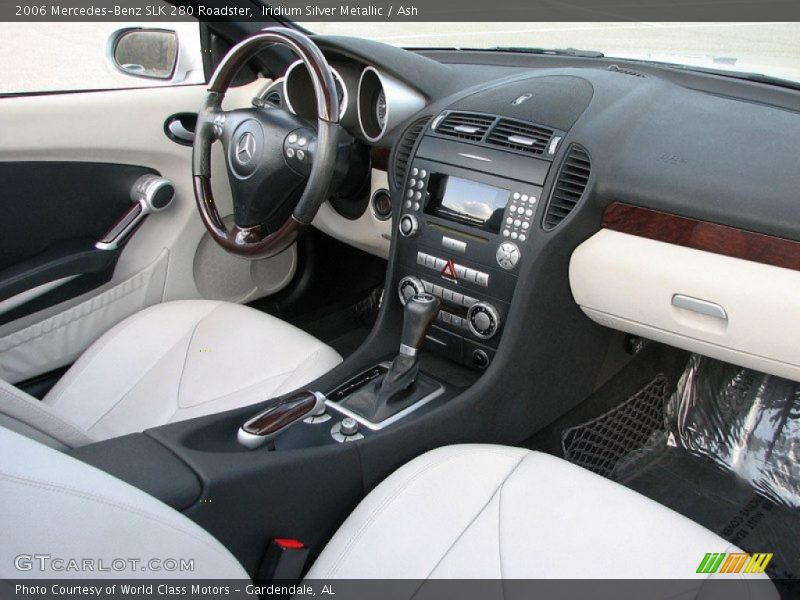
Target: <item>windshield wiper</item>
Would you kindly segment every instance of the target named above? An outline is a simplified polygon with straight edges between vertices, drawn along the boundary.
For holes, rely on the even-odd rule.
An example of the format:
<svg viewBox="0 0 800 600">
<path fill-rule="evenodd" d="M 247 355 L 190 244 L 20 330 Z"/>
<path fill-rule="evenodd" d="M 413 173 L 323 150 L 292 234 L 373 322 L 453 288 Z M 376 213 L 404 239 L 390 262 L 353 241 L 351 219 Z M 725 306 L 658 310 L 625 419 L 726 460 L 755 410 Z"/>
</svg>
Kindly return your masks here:
<svg viewBox="0 0 800 600">
<path fill-rule="evenodd" d="M 585 50 L 573 48 L 557 49 L 530 47 L 498 46 L 484 49 L 490 51 L 511 52 L 542 55 L 567 56 L 585 58 L 604 58 L 604 53 L 593 50 Z"/>
</svg>

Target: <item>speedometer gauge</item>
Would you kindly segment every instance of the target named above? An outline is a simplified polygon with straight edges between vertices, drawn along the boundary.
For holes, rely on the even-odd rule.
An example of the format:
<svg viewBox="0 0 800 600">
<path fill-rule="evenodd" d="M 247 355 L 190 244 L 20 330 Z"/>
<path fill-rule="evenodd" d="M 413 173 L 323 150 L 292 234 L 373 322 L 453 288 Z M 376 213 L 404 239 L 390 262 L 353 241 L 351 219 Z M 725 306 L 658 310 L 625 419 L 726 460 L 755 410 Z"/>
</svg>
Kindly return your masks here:
<svg viewBox="0 0 800 600">
<path fill-rule="evenodd" d="M 376 110 L 376 119 L 379 126 L 382 131 L 384 129 L 386 124 L 387 108 L 385 91 L 382 88 L 377 99 L 375 110 Z"/>
</svg>

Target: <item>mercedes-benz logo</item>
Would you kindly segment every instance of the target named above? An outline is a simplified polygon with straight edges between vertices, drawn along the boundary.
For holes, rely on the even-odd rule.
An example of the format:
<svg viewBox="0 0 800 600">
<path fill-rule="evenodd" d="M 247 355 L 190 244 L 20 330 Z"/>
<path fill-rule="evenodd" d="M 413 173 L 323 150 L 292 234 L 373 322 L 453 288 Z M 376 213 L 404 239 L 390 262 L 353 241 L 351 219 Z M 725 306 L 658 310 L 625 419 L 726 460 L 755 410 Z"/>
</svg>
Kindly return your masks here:
<svg viewBox="0 0 800 600">
<path fill-rule="evenodd" d="M 236 146 L 235 156 L 237 161 L 242 165 L 245 165 L 251 161 L 255 154 L 256 150 L 256 140 L 254 134 L 247 132 L 240 137 Z"/>
</svg>

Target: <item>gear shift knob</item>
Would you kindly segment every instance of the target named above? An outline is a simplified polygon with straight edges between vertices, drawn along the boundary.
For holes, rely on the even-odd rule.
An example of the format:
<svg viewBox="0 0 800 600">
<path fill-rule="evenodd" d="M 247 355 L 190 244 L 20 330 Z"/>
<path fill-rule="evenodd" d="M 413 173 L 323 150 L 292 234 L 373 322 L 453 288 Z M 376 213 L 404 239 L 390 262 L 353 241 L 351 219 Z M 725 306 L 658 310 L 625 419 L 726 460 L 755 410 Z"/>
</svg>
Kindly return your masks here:
<svg viewBox="0 0 800 600">
<path fill-rule="evenodd" d="M 404 320 L 401 338 L 400 354 L 410 357 L 415 357 L 422 346 L 429 328 L 438 315 L 440 302 L 436 297 L 428 293 L 420 293 L 410 298 L 405 305 Z"/>
</svg>

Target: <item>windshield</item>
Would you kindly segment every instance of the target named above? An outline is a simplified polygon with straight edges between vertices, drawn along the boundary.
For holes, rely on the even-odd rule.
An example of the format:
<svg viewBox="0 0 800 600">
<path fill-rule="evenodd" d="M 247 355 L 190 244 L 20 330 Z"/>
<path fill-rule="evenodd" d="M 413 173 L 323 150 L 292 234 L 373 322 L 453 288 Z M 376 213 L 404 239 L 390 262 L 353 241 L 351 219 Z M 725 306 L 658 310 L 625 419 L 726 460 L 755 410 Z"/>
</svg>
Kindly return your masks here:
<svg viewBox="0 0 800 600">
<path fill-rule="evenodd" d="M 371 23 L 336 22 L 301 22 L 302 26 L 318 33 L 364 37 L 404 47 L 436 47 L 481 48 L 504 47 L 556 49 L 572 48 L 598 51 L 610 57 L 655 61 L 698 67 L 741 72 L 752 72 L 800 82 L 800 23 L 750 23 L 736 22 L 702 23 L 651 22 L 591 23 L 462 22 L 440 23 L 409 22 Z"/>
</svg>

